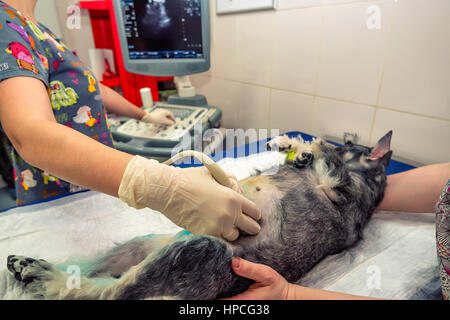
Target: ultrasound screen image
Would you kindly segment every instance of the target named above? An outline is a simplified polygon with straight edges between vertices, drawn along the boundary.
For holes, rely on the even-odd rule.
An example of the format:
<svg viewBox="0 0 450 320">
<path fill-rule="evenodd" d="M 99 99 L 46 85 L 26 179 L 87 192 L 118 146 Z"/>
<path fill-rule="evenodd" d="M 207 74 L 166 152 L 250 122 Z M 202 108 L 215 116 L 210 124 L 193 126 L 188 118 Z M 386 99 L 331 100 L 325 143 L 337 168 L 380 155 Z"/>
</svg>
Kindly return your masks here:
<svg viewBox="0 0 450 320">
<path fill-rule="evenodd" d="M 122 5 L 130 59 L 152 59 L 203 58 L 202 36 L 201 13 L 201 4 L 200 0 L 122 0 Z"/>
</svg>

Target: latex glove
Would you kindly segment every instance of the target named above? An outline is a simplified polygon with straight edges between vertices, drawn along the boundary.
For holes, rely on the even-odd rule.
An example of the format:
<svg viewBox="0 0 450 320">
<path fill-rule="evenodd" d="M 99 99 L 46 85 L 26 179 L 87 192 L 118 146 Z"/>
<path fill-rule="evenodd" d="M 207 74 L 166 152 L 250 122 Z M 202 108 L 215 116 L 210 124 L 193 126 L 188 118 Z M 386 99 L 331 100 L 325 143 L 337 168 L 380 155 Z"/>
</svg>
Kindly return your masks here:
<svg viewBox="0 0 450 320">
<path fill-rule="evenodd" d="M 232 185 L 232 189 L 237 192 L 241 194 L 243 194 L 243 189 L 238 180 L 237 177 L 233 174 L 227 172 L 228 177 L 231 179 Z"/>
<path fill-rule="evenodd" d="M 147 207 L 161 212 L 177 225 L 195 234 L 205 234 L 223 238 L 230 241 L 236 240 L 239 236 L 239 230 L 252 235 L 256 234 L 261 230 L 259 225 L 255 220 L 261 219 L 261 213 L 254 203 L 238 193 L 217 183 L 206 168 L 202 167 L 183 169 L 169 166 L 136 155 L 127 166 L 119 188 L 119 198 L 129 205 L 138 209 Z"/>
<path fill-rule="evenodd" d="M 163 125 L 173 125 L 177 122 L 176 121 L 175 117 L 172 112 L 166 109 L 160 108 L 158 108 L 153 111 L 149 113 L 145 111 L 145 115 L 142 117 L 140 121 L 147 123 L 151 123 Z"/>
</svg>

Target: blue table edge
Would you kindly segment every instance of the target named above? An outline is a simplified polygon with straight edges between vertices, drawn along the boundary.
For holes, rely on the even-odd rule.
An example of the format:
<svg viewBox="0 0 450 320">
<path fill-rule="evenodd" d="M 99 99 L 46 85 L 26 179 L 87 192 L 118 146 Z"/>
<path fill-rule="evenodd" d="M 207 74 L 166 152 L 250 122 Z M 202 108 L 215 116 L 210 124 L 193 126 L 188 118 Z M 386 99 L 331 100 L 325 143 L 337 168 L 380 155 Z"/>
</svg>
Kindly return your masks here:
<svg viewBox="0 0 450 320">
<path fill-rule="evenodd" d="M 220 153 L 211 154 L 211 157 L 216 161 L 229 157 L 236 158 L 248 156 L 252 154 L 268 151 L 265 148 L 265 144 L 273 138 L 271 137 L 257 141 L 230 149 L 224 150 Z M 390 163 L 386 170 L 386 174 L 390 175 L 413 169 L 416 167 L 391 159 Z M 35 202 L 20 206 L 20 207 L 24 207 L 38 204 L 52 201 L 77 194 L 91 191 L 89 190 L 84 190 L 78 192 L 45 199 Z M 314 136 L 298 131 L 291 131 L 283 134 L 288 136 L 291 138 L 301 136 L 305 142 L 313 140 Z M 202 165 L 191 161 L 191 163 L 184 163 L 177 166 L 184 168 L 199 166 Z M 17 207 L 17 206 L 1 210 L 0 213 L 6 212 Z M 327 141 L 338 146 L 342 146 L 340 144 L 329 140 Z"/>
</svg>

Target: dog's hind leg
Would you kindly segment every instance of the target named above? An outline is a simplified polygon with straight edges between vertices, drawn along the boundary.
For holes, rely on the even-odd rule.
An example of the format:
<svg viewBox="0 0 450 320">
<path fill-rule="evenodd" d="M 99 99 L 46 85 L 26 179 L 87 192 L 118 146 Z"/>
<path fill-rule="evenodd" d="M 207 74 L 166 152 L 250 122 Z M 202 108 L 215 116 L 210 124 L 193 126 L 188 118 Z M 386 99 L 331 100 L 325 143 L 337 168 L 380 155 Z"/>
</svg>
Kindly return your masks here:
<svg viewBox="0 0 450 320">
<path fill-rule="evenodd" d="M 155 297 L 171 297 L 177 299 L 214 299 L 234 295 L 243 291 L 250 285 L 252 281 L 239 277 L 232 272 L 231 265 L 231 260 L 234 254 L 232 248 L 225 242 L 216 238 L 207 236 L 190 236 L 183 240 L 177 241 L 169 245 L 153 256 L 149 257 L 140 264 L 130 269 L 118 282 L 115 287 L 117 299 L 147 299 Z"/>
<path fill-rule="evenodd" d="M 14 275 L 17 280 L 23 282 L 26 292 L 36 299 L 61 300 L 109 300 L 116 299 L 122 288 L 130 283 L 140 269 L 137 266 L 133 267 L 121 281 L 113 278 L 105 279 L 94 279 L 80 277 L 78 284 L 71 279 L 72 275 L 62 271 L 57 267 L 41 259 L 37 260 L 32 258 L 12 255 L 8 257 L 8 268 Z M 153 296 L 154 299 L 165 298 Z"/>
<path fill-rule="evenodd" d="M 97 260 L 93 269 L 89 272 L 88 277 L 110 277 L 119 278 L 133 266 L 137 265 L 154 252 L 158 251 L 170 242 L 182 237 L 187 232 L 183 231 L 176 235 L 154 235 L 137 238 L 120 245 L 113 249 Z"/>
<path fill-rule="evenodd" d="M 56 266 L 41 259 L 36 259 L 20 256 L 10 255 L 7 260 L 8 271 L 12 272 L 17 280 L 23 282 L 27 293 L 38 299 L 48 299 L 52 300 L 57 299 L 110 299 L 114 297 L 111 294 L 110 285 L 102 285 L 90 279 L 76 276 L 79 284 L 74 280 L 72 274 L 64 272 Z"/>
<path fill-rule="evenodd" d="M 165 297 L 185 299 L 212 299 L 234 295 L 243 291 L 253 282 L 235 275 L 232 271 L 230 263 L 233 256 L 233 249 L 223 241 L 213 237 L 203 236 L 188 236 L 183 239 L 173 242 L 157 252 L 149 256 L 142 262 L 132 267 L 119 279 L 110 279 L 111 283 L 101 284 L 93 279 L 81 277 L 79 287 L 74 287 L 69 280 L 71 275 L 62 271 L 57 267 L 43 260 L 39 260 L 17 256 L 8 256 L 8 269 L 15 275 L 16 279 L 24 283 L 28 292 L 32 293 L 35 297 L 47 299 L 66 299 L 70 300 L 79 299 L 129 299 L 133 300 L 144 299 L 157 299 Z"/>
</svg>

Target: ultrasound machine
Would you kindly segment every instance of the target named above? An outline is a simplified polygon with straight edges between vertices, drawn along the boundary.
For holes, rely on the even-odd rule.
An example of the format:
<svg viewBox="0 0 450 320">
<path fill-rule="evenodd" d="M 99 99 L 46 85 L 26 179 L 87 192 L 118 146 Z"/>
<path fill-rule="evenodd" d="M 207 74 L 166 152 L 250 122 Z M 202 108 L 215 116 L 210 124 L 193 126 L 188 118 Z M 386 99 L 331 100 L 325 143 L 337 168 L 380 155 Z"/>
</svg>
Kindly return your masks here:
<svg viewBox="0 0 450 320">
<path fill-rule="evenodd" d="M 153 103 L 150 90 L 146 87 L 141 90 L 144 110 L 150 112 L 157 108 L 164 108 L 170 110 L 176 118 L 176 123 L 171 126 L 164 126 L 144 123 L 131 119 L 110 120 L 111 130 L 116 149 L 162 161 L 169 159 L 175 153 L 194 148 L 200 135 L 201 145 L 205 149 L 205 140 L 202 135 L 210 129 L 219 127 L 222 113 L 219 108 L 208 105 L 206 97 L 197 94 L 189 79 L 189 75 L 207 71 L 210 67 L 210 49 L 209 4 L 208 0 L 114 0 L 114 7 L 125 68 L 132 73 L 155 76 L 174 76 L 177 94 L 169 96 L 168 101 Z M 209 153 L 214 152 L 214 147 L 208 146 Z M 217 139 L 213 141 L 217 144 Z"/>
</svg>

